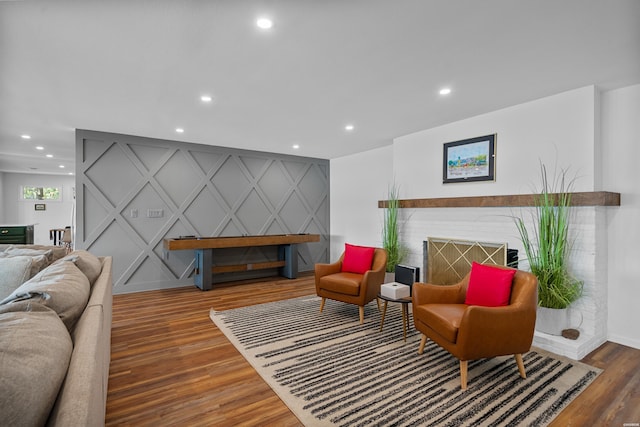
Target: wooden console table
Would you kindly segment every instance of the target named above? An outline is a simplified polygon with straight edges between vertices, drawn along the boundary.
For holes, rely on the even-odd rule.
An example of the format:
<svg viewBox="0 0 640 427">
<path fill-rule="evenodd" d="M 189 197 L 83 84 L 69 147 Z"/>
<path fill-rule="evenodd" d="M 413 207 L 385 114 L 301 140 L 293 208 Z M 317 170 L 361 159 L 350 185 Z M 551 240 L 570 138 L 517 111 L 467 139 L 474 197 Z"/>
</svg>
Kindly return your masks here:
<svg viewBox="0 0 640 427">
<path fill-rule="evenodd" d="M 163 239 L 164 250 L 195 250 L 196 268 L 194 278 L 194 284 L 202 290 L 212 290 L 212 274 L 219 273 L 244 271 L 273 268 L 277 268 L 280 275 L 291 279 L 296 278 L 298 268 L 297 243 L 319 242 L 321 237 L 317 234 L 283 234 L 281 235 L 247 236 L 227 237 L 189 238 Z M 213 249 L 254 247 L 257 246 L 278 246 L 278 260 L 248 264 L 213 266 Z"/>
</svg>

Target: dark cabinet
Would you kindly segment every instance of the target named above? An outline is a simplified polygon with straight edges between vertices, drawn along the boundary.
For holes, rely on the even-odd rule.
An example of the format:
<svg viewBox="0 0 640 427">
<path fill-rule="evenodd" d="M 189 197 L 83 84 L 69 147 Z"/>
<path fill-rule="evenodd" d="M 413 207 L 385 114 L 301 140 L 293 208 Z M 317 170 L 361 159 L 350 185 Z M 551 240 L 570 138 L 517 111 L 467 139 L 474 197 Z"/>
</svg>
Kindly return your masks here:
<svg viewBox="0 0 640 427">
<path fill-rule="evenodd" d="M 33 225 L 12 225 L 10 226 L 0 226 L 0 244 L 33 244 L 33 233 L 34 229 Z"/>
</svg>

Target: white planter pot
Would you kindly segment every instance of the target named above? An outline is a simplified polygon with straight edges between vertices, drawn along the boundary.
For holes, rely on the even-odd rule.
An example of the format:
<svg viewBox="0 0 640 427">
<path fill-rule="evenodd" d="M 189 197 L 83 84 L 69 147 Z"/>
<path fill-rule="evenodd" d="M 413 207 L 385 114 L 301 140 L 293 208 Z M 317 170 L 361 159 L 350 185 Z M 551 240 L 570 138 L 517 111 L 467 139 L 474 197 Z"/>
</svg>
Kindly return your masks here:
<svg viewBox="0 0 640 427">
<path fill-rule="evenodd" d="M 569 309 L 555 309 L 543 307 L 537 307 L 537 313 L 535 329 L 540 332 L 560 336 L 563 330 L 570 327 L 570 322 Z"/>
</svg>

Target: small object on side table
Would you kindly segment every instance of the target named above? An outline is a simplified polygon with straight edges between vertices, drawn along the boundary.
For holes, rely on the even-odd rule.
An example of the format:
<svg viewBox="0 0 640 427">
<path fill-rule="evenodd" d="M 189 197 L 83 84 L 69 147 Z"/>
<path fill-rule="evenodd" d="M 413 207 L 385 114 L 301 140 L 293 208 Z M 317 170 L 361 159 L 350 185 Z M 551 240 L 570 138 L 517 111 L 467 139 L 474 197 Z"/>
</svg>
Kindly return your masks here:
<svg viewBox="0 0 640 427">
<path fill-rule="evenodd" d="M 392 282 L 385 284 L 381 285 L 381 289 L 380 292 L 382 296 L 396 300 L 408 297 L 410 296 L 410 286 L 396 282 Z"/>
</svg>

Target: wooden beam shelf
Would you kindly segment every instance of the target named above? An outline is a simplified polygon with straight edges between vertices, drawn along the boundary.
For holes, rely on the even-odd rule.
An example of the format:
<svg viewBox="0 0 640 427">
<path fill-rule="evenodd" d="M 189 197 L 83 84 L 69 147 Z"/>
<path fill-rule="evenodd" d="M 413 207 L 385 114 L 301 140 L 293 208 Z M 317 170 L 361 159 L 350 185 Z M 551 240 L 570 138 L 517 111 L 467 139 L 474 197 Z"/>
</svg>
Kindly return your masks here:
<svg viewBox="0 0 640 427">
<path fill-rule="evenodd" d="M 436 208 L 459 207 L 509 207 L 534 206 L 540 194 L 521 194 L 516 195 L 475 196 L 465 197 L 430 198 L 418 199 L 405 199 L 399 200 L 400 208 Z M 595 192 L 575 192 L 571 193 L 571 206 L 620 206 L 620 193 L 601 191 Z M 379 208 L 386 208 L 388 200 L 381 200 L 377 203 Z M 555 193 L 551 195 L 557 197 L 559 193 Z"/>
</svg>

